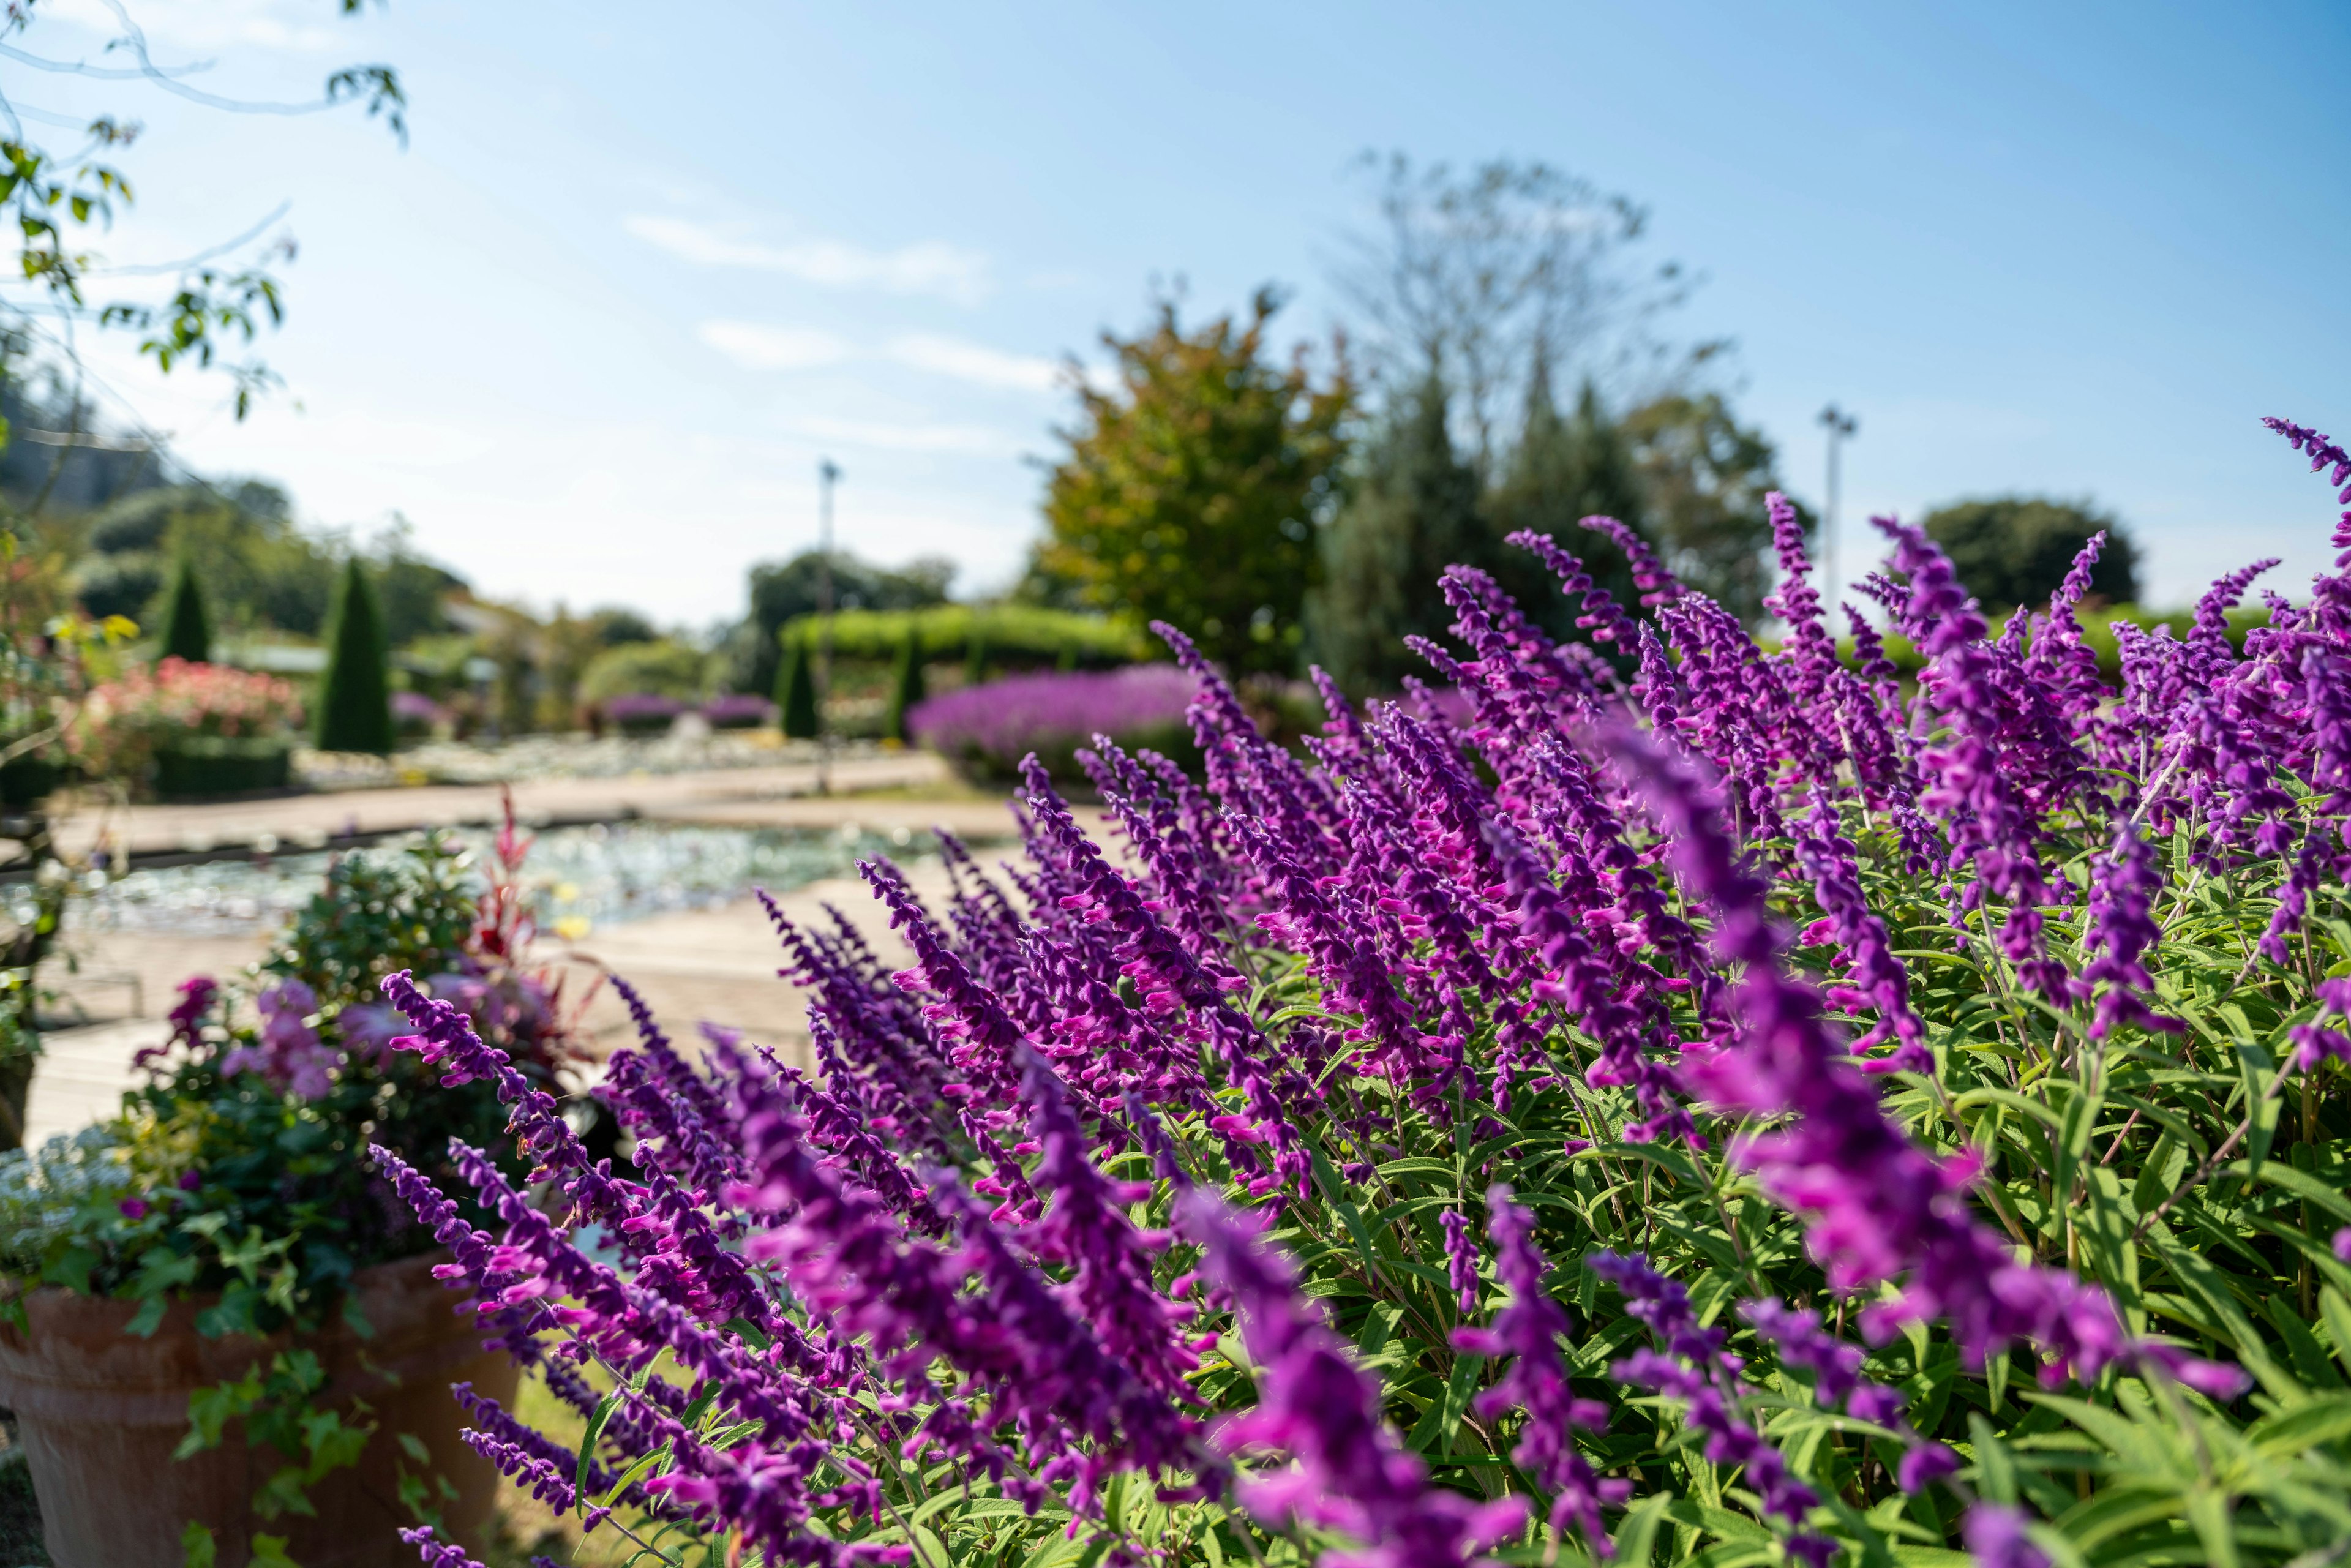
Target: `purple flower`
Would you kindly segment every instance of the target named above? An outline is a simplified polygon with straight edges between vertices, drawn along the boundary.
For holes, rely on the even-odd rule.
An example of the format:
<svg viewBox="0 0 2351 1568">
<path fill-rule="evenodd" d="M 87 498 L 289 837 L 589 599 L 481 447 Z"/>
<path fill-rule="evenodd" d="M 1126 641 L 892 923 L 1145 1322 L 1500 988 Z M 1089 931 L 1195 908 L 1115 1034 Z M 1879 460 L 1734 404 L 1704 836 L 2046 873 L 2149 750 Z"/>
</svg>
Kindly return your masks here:
<svg viewBox="0 0 2351 1568">
<path fill-rule="evenodd" d="M 1165 664 L 1144 664 L 1105 673 L 1074 673 L 1023 675 L 949 692 L 917 704 L 905 716 L 909 734 L 948 758 L 981 758 L 999 771 L 1011 771 L 1029 752 L 1066 754 L 1099 733 L 1117 737 L 1178 729 L 1196 685 L 1184 671 Z"/>
<path fill-rule="evenodd" d="M 118 1207 L 124 1216 L 133 1220 L 142 1219 L 150 1210 L 150 1205 L 144 1200 L 136 1197 L 120 1200 Z"/>
<path fill-rule="evenodd" d="M 2094 956 L 2081 976 L 2085 987 L 2105 982 L 2108 989 L 2097 997 L 2090 1035 L 2102 1040 L 2120 1022 L 2164 1032 L 2179 1032 L 2187 1027 L 2181 1020 L 2152 1012 L 2140 998 L 2154 986 L 2141 958 L 2158 938 L 2161 930 L 2152 916 L 2153 899 L 2163 884 L 2154 851 L 2126 821 L 2117 823 L 2111 852 L 2094 865 L 2084 946 Z"/>
<path fill-rule="evenodd" d="M 400 1528 L 399 1537 L 405 1543 L 417 1547 L 424 1568 L 482 1568 L 481 1564 L 456 1546 L 440 1542 L 434 1530 L 429 1527 Z"/>
<path fill-rule="evenodd" d="M 224 1076 L 252 1071 L 267 1081 L 274 1089 L 307 1099 L 319 1099 L 330 1092 L 337 1054 L 323 1043 L 310 1019 L 318 1009 L 318 998 L 309 987 L 299 979 L 283 978 L 263 990 L 256 999 L 263 1022 L 256 1043 L 232 1048 L 221 1060 Z"/>
<path fill-rule="evenodd" d="M 1479 1298 L 1478 1248 L 1467 1215 L 1458 1209 L 1446 1209 L 1440 1215 L 1447 1260 L 1448 1283 L 1455 1293 L 1459 1311 L 1465 1317 L 1475 1310 Z"/>
<path fill-rule="evenodd" d="M 1967 1511 L 1961 1530 L 1967 1548 L 1979 1568 L 2050 1568 L 2049 1559 L 2028 1541 L 2026 1517 L 2020 1509 L 1987 1501 L 1979 1501 Z"/>
<path fill-rule="evenodd" d="M 1239 1498 L 1259 1518 L 1277 1526 L 1293 1517 L 1343 1531 L 1365 1544 L 1328 1559 L 1347 1568 L 1460 1568 L 1476 1551 L 1520 1525 L 1525 1500 L 1510 1496 L 1484 1505 L 1429 1484 L 1425 1468 L 1382 1419 L 1379 1383 L 1352 1364 L 1319 1313 L 1297 1295 L 1290 1265 L 1208 1192 L 1195 1187 L 1179 1199 L 1176 1224 L 1184 1236 L 1202 1248 L 1200 1270 L 1232 1305 L 1252 1359 L 1263 1369 L 1258 1406 L 1224 1420 L 1212 1434 L 1217 1448 L 1229 1456 L 1270 1449 L 1291 1455 L 1295 1469 L 1243 1479 Z"/>
<path fill-rule="evenodd" d="M 1630 1493 L 1630 1481 L 1600 1479 L 1573 1443 L 1575 1430 L 1599 1431 L 1606 1425 L 1607 1410 L 1600 1402 L 1576 1396 L 1565 1374 L 1560 1343 L 1573 1333 L 1569 1316 L 1550 1293 L 1550 1263 L 1535 1243 L 1533 1216 L 1512 1202 L 1510 1187 L 1498 1183 L 1488 1192 L 1489 1228 L 1495 1243 L 1497 1277 L 1510 1291 L 1510 1299 L 1487 1329 L 1459 1328 L 1453 1334 L 1453 1344 L 1464 1354 L 1514 1358 L 1495 1384 L 1479 1396 L 1476 1406 L 1481 1418 L 1491 1421 L 1516 1408 L 1524 1414 L 1512 1460 L 1554 1498 L 1548 1518 L 1555 1531 L 1581 1528 L 1589 1545 L 1603 1558 L 1613 1554 L 1599 1509 L 1621 1504 Z"/>
</svg>

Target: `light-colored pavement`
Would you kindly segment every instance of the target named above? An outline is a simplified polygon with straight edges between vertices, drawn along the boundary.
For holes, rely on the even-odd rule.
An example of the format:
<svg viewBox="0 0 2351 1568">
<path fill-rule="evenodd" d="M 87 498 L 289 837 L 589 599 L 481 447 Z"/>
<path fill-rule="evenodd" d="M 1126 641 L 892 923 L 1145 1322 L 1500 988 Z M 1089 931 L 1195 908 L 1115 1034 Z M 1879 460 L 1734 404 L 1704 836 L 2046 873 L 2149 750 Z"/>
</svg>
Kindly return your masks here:
<svg viewBox="0 0 2351 1568">
<path fill-rule="evenodd" d="M 674 1040 L 691 1046 L 705 1021 L 736 1029 L 805 1064 L 809 1043 L 803 994 L 776 973 L 784 960 L 779 940 L 757 902 L 748 898 L 590 932 L 572 949 L 549 938 L 538 957 L 561 966 L 568 997 L 582 997 L 600 967 L 630 981 Z M 32 1141 L 81 1126 L 113 1111 L 133 1081 L 131 1055 L 166 1037 L 163 1019 L 181 980 L 193 974 L 231 975 L 262 955 L 267 936 L 172 937 L 109 933 L 69 942 L 79 973 L 44 973 L 47 983 L 103 1022 L 47 1033 L 26 1114 Z M 990 866 L 1014 830 L 1009 813 L 999 802 L 869 798 L 697 800 L 688 795 L 647 816 L 747 827 L 835 828 L 850 821 L 876 829 L 946 827 L 972 841 L 980 862 Z M 889 965 L 911 957 L 888 925 L 887 913 L 860 880 L 835 879 L 807 885 L 778 899 L 789 919 L 820 929 L 830 924 L 825 906 L 839 908 Z M 600 1055 L 633 1039 L 634 1029 L 619 997 L 607 985 L 593 994 L 580 1020 L 591 1049 Z M 946 881 L 936 857 L 909 859 L 908 878 L 931 908 L 939 909 Z M 1080 810 L 1081 824 L 1106 842 L 1097 812 Z"/>
</svg>

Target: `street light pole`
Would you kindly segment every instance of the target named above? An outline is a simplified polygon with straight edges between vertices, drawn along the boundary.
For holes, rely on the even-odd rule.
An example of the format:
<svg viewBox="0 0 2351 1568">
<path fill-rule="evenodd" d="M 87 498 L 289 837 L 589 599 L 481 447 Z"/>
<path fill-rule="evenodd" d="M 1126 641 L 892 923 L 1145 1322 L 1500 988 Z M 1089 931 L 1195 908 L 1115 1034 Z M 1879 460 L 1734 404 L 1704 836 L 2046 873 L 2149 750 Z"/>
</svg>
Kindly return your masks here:
<svg viewBox="0 0 2351 1568">
<path fill-rule="evenodd" d="M 842 472 L 829 457 L 820 458 L 820 521 L 818 585 L 820 626 L 815 685 L 819 724 L 820 754 L 816 780 L 817 794 L 829 794 L 833 734 L 827 712 L 830 694 L 834 601 L 834 587 L 832 574 L 834 488 Z"/>
<path fill-rule="evenodd" d="M 1837 527 L 1839 500 L 1841 444 L 1857 431 L 1857 419 L 1831 402 L 1818 414 L 1818 421 L 1827 431 L 1827 458 L 1826 494 L 1821 546 L 1824 582 L 1823 609 L 1830 616 L 1831 635 L 1834 637 L 1834 615 L 1839 606 L 1838 587 Z"/>
</svg>

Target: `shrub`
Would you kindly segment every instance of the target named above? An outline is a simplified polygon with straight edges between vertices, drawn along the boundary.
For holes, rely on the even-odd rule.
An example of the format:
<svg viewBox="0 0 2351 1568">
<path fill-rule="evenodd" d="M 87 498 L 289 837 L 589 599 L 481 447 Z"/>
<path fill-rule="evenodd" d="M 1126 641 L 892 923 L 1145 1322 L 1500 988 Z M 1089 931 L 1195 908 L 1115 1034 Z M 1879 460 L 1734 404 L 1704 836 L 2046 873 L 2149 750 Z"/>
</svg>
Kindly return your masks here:
<svg viewBox="0 0 2351 1568">
<path fill-rule="evenodd" d="M 702 706 L 702 715 L 714 729 L 742 729 L 758 728 L 772 721 L 777 712 L 774 703 L 754 694 L 728 693 L 716 696 Z"/>
<path fill-rule="evenodd" d="M 393 747 L 388 647 L 383 620 L 368 571 L 358 557 L 348 559 L 338 587 L 325 640 L 329 653 L 319 688 L 316 744 L 323 751 L 388 755 Z"/>
<path fill-rule="evenodd" d="M 601 705 L 601 716 L 626 733 L 643 734 L 667 731 L 686 709 L 685 705 L 672 696 L 656 693 L 632 693 L 609 698 Z"/>
<path fill-rule="evenodd" d="M 1016 778 L 1022 757 L 1033 752 L 1043 759 L 1050 774 L 1067 779 L 1074 776 L 1074 753 L 1098 733 L 1109 734 L 1123 744 L 1184 753 L 1189 740 L 1183 716 L 1195 685 L 1182 671 L 1164 664 L 1109 672 L 1026 675 L 956 690 L 918 704 L 905 716 L 908 737 L 936 751 L 969 778 L 992 780 Z"/>
<path fill-rule="evenodd" d="M 418 692 L 401 690 L 392 694 L 391 704 L 395 728 L 399 735 L 411 737 L 429 735 L 448 719 L 447 710 L 429 696 Z"/>
<path fill-rule="evenodd" d="M 1017 605 L 979 606 L 949 604 L 917 611 L 892 612 L 846 611 L 832 617 L 832 648 L 835 657 L 880 664 L 896 659 L 910 633 L 918 637 L 928 657 L 942 660 L 967 660 L 975 642 L 984 648 L 986 657 L 998 665 L 1052 666 L 1067 658 L 1074 667 L 1104 668 L 1150 658 L 1151 649 L 1138 626 L 1116 619 Z M 815 638 L 819 619 L 810 615 L 787 622 L 779 633 L 788 645 L 795 637 Z"/>
<path fill-rule="evenodd" d="M 885 737 L 903 742 L 909 738 L 908 715 L 927 699 L 924 661 L 925 653 L 918 629 L 910 625 L 895 665 L 891 694 L 885 710 L 883 731 Z"/>
<path fill-rule="evenodd" d="M 714 1030 L 706 1079 L 653 1025 L 611 1061 L 604 1092 L 633 1135 L 642 1184 L 614 1181 L 457 1012 L 392 985 L 434 1068 L 498 1083 L 546 1182 L 528 1194 L 479 1161 L 458 1161 L 502 1229 L 473 1229 L 427 1177 L 386 1156 L 399 1191 L 452 1247 L 491 1332 L 535 1360 L 589 1434 L 578 1455 L 538 1437 L 502 1453 L 507 1472 L 674 1561 L 1302 1563 L 1464 1568 L 1489 1550 L 1512 1563 L 2329 1563 L 2351 1524 L 2351 1108 L 2342 1091 L 2351 1053 L 2351 571 L 2234 653 L 2220 628 L 2235 580 L 2207 595 L 2191 637 L 2098 684 L 2063 594 L 2035 640 L 1999 643 L 1923 532 L 1891 527 L 1905 631 L 1934 663 L 1917 696 L 1834 660 L 1791 508 L 1772 497 L 1788 643 L 1767 653 L 1722 609 L 1657 575 L 1647 628 L 1603 593 L 1583 599 L 1593 627 L 1648 649 L 1630 690 L 1546 643 L 1474 574 L 1454 574 L 1467 724 L 1333 704 L 1314 771 L 1265 741 L 1196 655 L 1207 786 L 1111 748 L 1091 764 L 1123 847 L 1102 849 L 1032 767 L 1025 792 L 1027 860 L 1006 890 L 958 852 L 936 916 L 886 862 L 864 868 L 914 960 L 894 975 L 843 931 L 778 923 L 809 1005 L 820 1078 Z M 2342 485 L 2351 454 L 2285 427 Z"/>
<path fill-rule="evenodd" d="M 698 704 L 710 685 L 711 659 L 705 652 L 673 639 L 625 643 L 604 651 L 589 663 L 580 679 L 580 700 L 595 706 L 615 697 L 653 692 L 684 704 Z"/>
<path fill-rule="evenodd" d="M 177 563 L 159 640 L 160 657 L 176 657 L 193 664 L 210 663 L 212 652 L 212 630 L 204 601 L 192 562 L 183 556 Z"/>
<path fill-rule="evenodd" d="M 812 665 L 812 654 L 806 637 L 785 639 L 778 681 L 777 699 L 782 733 L 789 738 L 816 738 L 821 727 Z"/>
<path fill-rule="evenodd" d="M 84 771 L 94 776 L 143 780 L 152 770 L 157 753 L 201 738 L 287 745 L 303 717 L 294 685 L 277 677 L 166 657 L 152 666 L 133 666 L 118 678 L 94 687 L 84 700 L 68 734 L 68 750 Z"/>
</svg>

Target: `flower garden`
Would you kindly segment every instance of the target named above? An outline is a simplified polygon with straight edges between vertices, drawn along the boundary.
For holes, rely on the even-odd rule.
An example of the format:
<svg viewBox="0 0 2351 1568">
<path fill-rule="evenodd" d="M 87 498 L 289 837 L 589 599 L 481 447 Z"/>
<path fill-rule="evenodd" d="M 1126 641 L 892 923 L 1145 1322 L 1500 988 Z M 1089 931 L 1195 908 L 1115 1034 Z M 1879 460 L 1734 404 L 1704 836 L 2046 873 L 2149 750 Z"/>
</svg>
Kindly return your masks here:
<svg viewBox="0 0 2351 1568">
<path fill-rule="evenodd" d="M 568 1522 L 574 1562 L 1095 1568 L 1099 1563 L 1459 1568 L 1475 1563 L 2332 1564 L 2351 1540 L 2351 455 L 2309 429 L 2272 425 L 2341 496 L 2337 569 L 2238 642 L 2230 618 L 2266 562 L 2215 582 L 2181 634 L 2116 623 L 2110 681 L 2078 611 L 2098 541 L 2047 606 L 1993 627 L 1922 531 L 1883 522 L 1888 566 L 1860 585 L 1887 622 L 1828 622 L 1793 509 L 1773 497 L 1782 641 L 1768 648 L 1619 525 L 1590 518 L 1633 563 L 1637 603 L 1602 590 L 1562 538 L 1515 535 L 1580 600 L 1588 643 L 1552 643 L 1479 570 L 1446 574 L 1458 651 L 1420 643 L 1431 682 L 1357 710 L 1328 682 L 1320 735 L 1280 745 L 1177 627 L 1158 628 L 1181 669 L 1038 678 L 1102 683 L 1068 776 L 1038 755 L 1019 768 L 1020 863 L 992 871 L 944 838 L 955 893 L 928 905 L 886 860 L 862 868 L 914 960 L 893 973 L 844 923 L 809 928 L 770 905 L 789 972 L 810 991 L 814 1073 L 729 1030 L 686 1047 L 649 1014 L 591 1097 L 563 1092 L 563 999 L 532 967 L 510 833 L 479 893 L 430 854 L 397 870 L 354 860 L 239 997 L 192 981 L 168 1051 L 119 1126 L 0 1176 L 19 1294 L 0 1352 L 16 1381 L 60 1300 L 102 1298 L 124 1334 L 280 1335 L 275 1358 L 190 1395 L 182 1465 L 241 1440 L 256 1457 L 249 1522 L 188 1521 L 186 1561 L 295 1561 L 342 1471 L 394 1474 L 413 1561 L 475 1563 L 486 1466 Z M 376 1428 L 344 1362 L 303 1349 L 383 1310 L 364 1282 L 424 1258 L 498 1371 L 460 1383 L 461 1448 Z M 908 725 L 999 767 L 1068 733 L 973 691 L 913 709 Z M 1115 833 L 1089 838 L 1067 799 L 1090 785 Z"/>
</svg>

